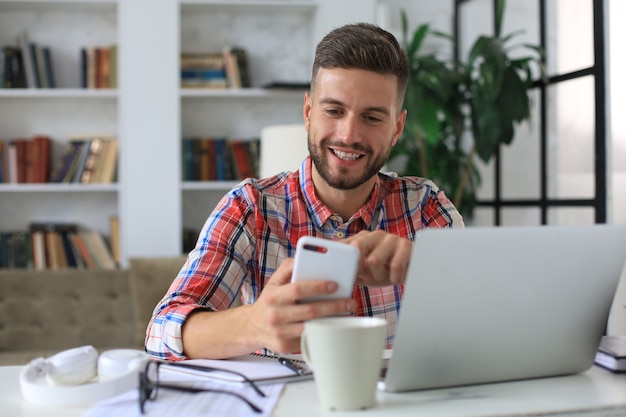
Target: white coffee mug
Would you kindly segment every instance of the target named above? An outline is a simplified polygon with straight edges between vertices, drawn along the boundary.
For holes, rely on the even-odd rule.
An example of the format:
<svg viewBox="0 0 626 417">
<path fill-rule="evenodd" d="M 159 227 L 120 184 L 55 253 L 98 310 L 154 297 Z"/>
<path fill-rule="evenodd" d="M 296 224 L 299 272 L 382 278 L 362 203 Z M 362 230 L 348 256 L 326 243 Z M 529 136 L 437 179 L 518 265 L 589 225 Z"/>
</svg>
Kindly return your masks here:
<svg viewBox="0 0 626 417">
<path fill-rule="evenodd" d="M 376 388 L 380 373 L 387 332 L 387 320 L 380 318 L 347 316 L 316 319 L 305 322 L 301 342 L 301 351 L 306 362 L 313 369 L 315 381 L 322 408 L 329 410 L 356 410 L 369 408 L 374 405 Z"/>
</svg>

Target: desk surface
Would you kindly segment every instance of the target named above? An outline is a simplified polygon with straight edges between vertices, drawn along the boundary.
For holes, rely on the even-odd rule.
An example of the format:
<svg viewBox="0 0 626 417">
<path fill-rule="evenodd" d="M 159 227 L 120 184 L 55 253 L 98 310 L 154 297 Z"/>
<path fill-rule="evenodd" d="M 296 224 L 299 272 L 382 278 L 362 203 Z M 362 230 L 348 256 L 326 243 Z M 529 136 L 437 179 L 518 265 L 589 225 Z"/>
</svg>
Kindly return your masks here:
<svg viewBox="0 0 626 417">
<path fill-rule="evenodd" d="M 418 415 L 456 417 L 498 416 L 521 416 L 528 417 L 533 415 L 613 417 L 626 416 L 626 374 L 614 374 L 598 367 L 592 367 L 588 372 L 571 376 L 434 390 L 397 394 L 378 392 L 376 407 L 358 414 L 365 416 L 413 416 Z M 53 408 L 34 405 L 24 400 L 21 396 L 18 379 L 21 367 L 17 366 L 0 367 L 0 414 L 4 417 L 78 417 L 86 408 Z M 354 416 L 355 412 L 348 413 L 320 411 L 314 381 L 287 384 L 274 413 L 273 417 L 312 416 L 327 416 L 331 417 Z"/>
</svg>

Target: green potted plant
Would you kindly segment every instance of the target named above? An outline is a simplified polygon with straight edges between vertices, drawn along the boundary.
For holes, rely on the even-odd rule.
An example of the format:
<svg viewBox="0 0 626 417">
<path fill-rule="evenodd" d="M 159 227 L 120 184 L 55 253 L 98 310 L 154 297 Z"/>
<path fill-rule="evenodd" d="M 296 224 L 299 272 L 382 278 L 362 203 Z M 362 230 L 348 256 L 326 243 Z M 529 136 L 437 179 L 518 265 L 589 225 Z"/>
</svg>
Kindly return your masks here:
<svg viewBox="0 0 626 417">
<path fill-rule="evenodd" d="M 516 125 L 530 119 L 530 100 L 529 93 L 532 83 L 533 66 L 543 75 L 543 51 L 537 46 L 525 44 L 510 46 L 511 41 L 519 32 L 501 36 L 501 30 L 506 0 L 497 0 L 496 5 L 496 25 L 494 36 L 478 36 L 465 60 L 442 59 L 435 53 L 422 53 L 422 46 L 427 36 L 439 36 L 454 42 L 451 36 L 431 30 L 428 24 L 420 25 L 408 39 L 408 21 L 406 13 L 402 10 L 403 45 L 407 52 L 410 70 L 404 105 L 408 112 L 405 130 L 397 145 L 392 150 L 391 157 L 401 174 L 422 176 L 434 180 L 449 196 L 464 216 L 471 219 L 476 202 L 476 190 L 481 181 L 477 167 L 477 157 L 487 164 L 501 144 L 511 144 Z M 524 48 L 532 53 L 527 56 L 513 58 L 510 54 L 514 48 Z M 470 131 L 470 138 L 463 133 Z"/>
</svg>

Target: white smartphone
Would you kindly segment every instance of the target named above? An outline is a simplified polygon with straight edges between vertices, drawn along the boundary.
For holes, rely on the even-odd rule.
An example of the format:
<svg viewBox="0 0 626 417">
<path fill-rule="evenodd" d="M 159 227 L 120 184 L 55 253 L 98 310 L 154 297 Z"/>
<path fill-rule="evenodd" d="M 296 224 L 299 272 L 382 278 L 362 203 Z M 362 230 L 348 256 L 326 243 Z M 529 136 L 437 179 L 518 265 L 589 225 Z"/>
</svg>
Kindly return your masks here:
<svg viewBox="0 0 626 417">
<path fill-rule="evenodd" d="M 322 279 L 335 281 L 338 285 L 338 289 L 335 293 L 317 297 L 308 297 L 301 300 L 303 302 L 337 299 L 342 298 L 351 298 L 358 268 L 360 252 L 357 248 L 345 243 L 315 237 L 305 236 L 298 240 L 296 249 L 294 267 L 291 282 L 306 280 L 318 280 Z"/>
</svg>

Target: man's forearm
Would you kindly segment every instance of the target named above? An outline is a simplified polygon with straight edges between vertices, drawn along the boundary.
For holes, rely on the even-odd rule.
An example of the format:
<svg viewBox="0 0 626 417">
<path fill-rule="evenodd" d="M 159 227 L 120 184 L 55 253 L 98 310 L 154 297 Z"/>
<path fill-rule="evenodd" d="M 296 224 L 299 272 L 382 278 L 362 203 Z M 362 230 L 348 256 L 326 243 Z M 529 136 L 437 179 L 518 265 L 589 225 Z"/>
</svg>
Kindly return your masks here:
<svg viewBox="0 0 626 417">
<path fill-rule="evenodd" d="M 213 359 L 223 359 L 249 353 L 260 348 L 250 327 L 250 320 L 249 315 L 251 306 L 245 305 L 218 312 L 202 311 L 194 312 L 188 316 L 182 328 L 182 338 L 184 353 L 190 359 L 204 358 Z"/>
</svg>

